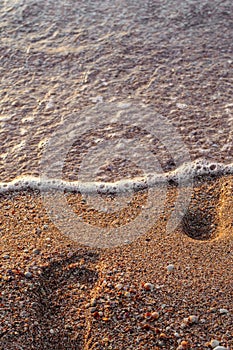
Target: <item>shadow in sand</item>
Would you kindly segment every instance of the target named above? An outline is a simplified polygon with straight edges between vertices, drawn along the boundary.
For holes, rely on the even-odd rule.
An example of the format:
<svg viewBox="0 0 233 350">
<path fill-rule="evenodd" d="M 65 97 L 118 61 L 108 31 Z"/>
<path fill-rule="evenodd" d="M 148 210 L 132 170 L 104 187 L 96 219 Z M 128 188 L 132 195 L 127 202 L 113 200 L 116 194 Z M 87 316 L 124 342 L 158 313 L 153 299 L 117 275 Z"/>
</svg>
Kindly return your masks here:
<svg viewBox="0 0 233 350">
<path fill-rule="evenodd" d="M 45 350 L 83 349 L 83 340 L 85 329 L 85 319 L 80 311 L 84 308 L 88 300 L 90 292 L 98 278 L 98 273 L 89 267 L 99 258 L 97 254 L 90 252 L 75 254 L 68 258 L 59 258 L 49 263 L 44 267 L 40 276 L 32 281 L 31 285 L 25 295 L 21 294 L 21 299 L 26 300 L 32 307 L 29 314 L 27 315 L 28 331 L 20 333 L 17 329 L 17 337 L 13 334 L 5 334 L 2 338 L 0 349 L 47 349 Z M 20 310 L 20 306 L 16 305 Z"/>
<path fill-rule="evenodd" d="M 183 232 L 191 238 L 196 240 L 205 241 L 216 239 L 232 233 L 233 219 L 232 220 L 233 208 L 233 202 L 232 198 L 233 188 L 233 182 L 231 177 L 222 177 L 224 178 L 205 179 L 195 184 L 191 200 L 188 208 L 183 217 L 181 225 L 182 225 Z"/>
</svg>

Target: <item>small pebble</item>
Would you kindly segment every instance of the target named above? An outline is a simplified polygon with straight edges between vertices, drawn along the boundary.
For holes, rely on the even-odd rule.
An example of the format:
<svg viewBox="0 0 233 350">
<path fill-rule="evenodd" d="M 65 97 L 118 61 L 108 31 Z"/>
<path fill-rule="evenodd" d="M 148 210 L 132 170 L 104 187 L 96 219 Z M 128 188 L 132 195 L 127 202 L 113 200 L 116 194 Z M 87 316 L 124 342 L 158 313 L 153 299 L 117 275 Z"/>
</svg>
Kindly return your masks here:
<svg viewBox="0 0 233 350">
<path fill-rule="evenodd" d="M 159 338 L 162 339 L 166 339 L 169 337 L 164 333 L 160 333 Z"/>
<path fill-rule="evenodd" d="M 151 313 L 151 317 L 152 319 L 156 319 L 156 321 L 159 317 L 159 313 L 155 311 Z"/>
<path fill-rule="evenodd" d="M 198 316 L 194 315 L 190 315 L 188 318 L 188 322 L 192 324 L 195 323 L 199 322 L 198 321 Z"/>
<path fill-rule="evenodd" d="M 9 259 L 11 257 L 7 254 L 2 257 L 5 259 Z"/>
<path fill-rule="evenodd" d="M 172 272 L 174 269 L 174 265 L 173 264 L 169 264 L 167 267 L 167 271 L 170 272 Z"/>
<path fill-rule="evenodd" d="M 227 314 L 229 311 L 227 309 L 223 308 L 222 308 L 219 310 L 220 314 Z"/>
<path fill-rule="evenodd" d="M 32 273 L 28 271 L 26 272 L 24 273 L 26 274 L 24 274 L 26 278 L 31 278 L 32 277 Z"/>
<path fill-rule="evenodd" d="M 223 346 L 218 346 L 213 349 L 215 350 L 227 350 L 227 348 Z"/>
<path fill-rule="evenodd" d="M 183 109 L 187 108 L 187 104 L 183 103 L 176 103 L 176 105 L 179 109 Z"/>
<path fill-rule="evenodd" d="M 181 345 L 183 349 L 188 349 L 189 347 L 189 343 L 188 342 L 184 340 L 184 342 L 183 340 L 180 344 L 180 347 Z"/>
<path fill-rule="evenodd" d="M 34 249 L 33 252 L 34 255 L 39 255 L 40 254 L 40 250 L 38 249 Z"/>
<path fill-rule="evenodd" d="M 99 96 L 91 97 L 90 100 L 95 103 L 101 102 L 99 103 L 103 102 L 103 97 L 101 95 L 97 95 Z"/>
<path fill-rule="evenodd" d="M 90 306 L 95 307 L 97 303 L 97 302 L 96 298 L 92 298 L 90 302 Z"/>
<path fill-rule="evenodd" d="M 54 103 L 51 101 L 50 101 L 46 104 L 45 109 L 46 110 L 50 110 L 54 108 Z"/>
<path fill-rule="evenodd" d="M 123 288 L 123 284 L 119 283 L 114 287 L 118 290 L 121 290 Z"/>
<path fill-rule="evenodd" d="M 151 313 L 150 312 L 146 312 L 144 315 L 145 320 L 146 319 L 150 319 L 151 317 Z"/>
<path fill-rule="evenodd" d="M 150 283 L 145 283 L 144 285 L 144 289 L 148 291 L 152 291 L 154 288 L 154 284 Z"/>
<path fill-rule="evenodd" d="M 186 328 L 187 324 L 186 319 L 184 323 L 183 321 L 180 326 L 182 329 Z"/>
<path fill-rule="evenodd" d="M 210 309 L 211 314 L 212 313 L 216 312 L 216 308 L 212 307 Z"/>
<path fill-rule="evenodd" d="M 217 348 L 215 347 L 219 346 L 219 344 L 220 344 L 218 340 L 214 339 L 213 338 L 210 342 L 210 346 L 213 348 Z"/>
<path fill-rule="evenodd" d="M 20 313 L 20 317 L 26 317 L 27 316 L 27 312 L 24 310 Z"/>
</svg>

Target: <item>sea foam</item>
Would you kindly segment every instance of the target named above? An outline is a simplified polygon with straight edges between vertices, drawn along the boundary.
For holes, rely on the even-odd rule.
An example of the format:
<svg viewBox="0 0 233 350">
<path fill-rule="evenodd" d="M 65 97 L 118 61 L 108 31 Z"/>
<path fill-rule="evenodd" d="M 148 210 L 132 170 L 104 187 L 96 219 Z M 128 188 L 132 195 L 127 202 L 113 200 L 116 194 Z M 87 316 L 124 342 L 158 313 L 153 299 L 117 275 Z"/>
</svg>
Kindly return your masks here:
<svg viewBox="0 0 233 350">
<path fill-rule="evenodd" d="M 189 163 L 185 163 L 174 170 L 168 172 L 147 174 L 144 176 L 121 180 L 113 182 L 93 182 L 69 181 L 53 178 L 49 178 L 43 174 L 40 176 L 21 176 L 16 178 L 9 182 L 0 182 L 0 194 L 31 189 L 31 190 L 48 191 L 55 190 L 59 191 L 78 192 L 85 194 L 94 194 L 99 193 L 106 194 L 110 193 L 114 194 L 128 192 L 138 191 L 154 187 L 160 184 L 164 184 L 169 182 L 179 184 L 189 183 L 194 179 L 198 177 L 208 176 L 219 176 L 233 174 L 233 163 L 227 164 L 214 162 L 210 162 L 204 159 L 199 159 Z"/>
</svg>

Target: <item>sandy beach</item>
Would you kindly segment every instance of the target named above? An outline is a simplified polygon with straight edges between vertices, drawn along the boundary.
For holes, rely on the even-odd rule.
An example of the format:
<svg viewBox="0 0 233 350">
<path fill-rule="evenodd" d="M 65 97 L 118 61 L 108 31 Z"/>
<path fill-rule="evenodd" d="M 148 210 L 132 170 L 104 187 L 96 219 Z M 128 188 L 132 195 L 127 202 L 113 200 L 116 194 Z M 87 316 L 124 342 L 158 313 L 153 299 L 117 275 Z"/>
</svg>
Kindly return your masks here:
<svg viewBox="0 0 233 350">
<path fill-rule="evenodd" d="M 65 0 L 8 0 L 0 2 L 1 45 L 0 50 L 0 102 L 0 350 L 159 350 L 184 350 L 233 349 L 233 202 L 232 197 L 233 179 L 229 172 L 218 177 L 207 174 L 196 178 L 191 190 L 191 202 L 183 209 L 176 206 L 180 189 L 175 181 L 168 181 L 166 189 L 158 188 L 151 198 L 158 210 L 153 213 L 147 205 L 149 195 L 146 188 L 134 194 L 130 200 L 123 195 L 116 200 L 115 195 L 100 194 L 99 201 L 87 202 L 85 195 L 66 192 L 59 202 L 53 202 L 55 213 L 51 218 L 48 207 L 49 197 L 45 198 L 37 189 L 25 189 L 20 179 L 29 177 L 38 178 L 47 172 L 52 177 L 54 168 L 59 168 L 56 185 L 62 179 L 67 186 L 75 180 L 108 182 L 114 189 L 115 181 L 131 187 L 133 179 L 151 172 L 163 176 L 199 159 L 227 166 L 233 163 L 233 76 L 233 5 L 232 0 L 144 0 Z M 83 223 L 72 235 L 67 234 L 70 223 L 64 203 L 74 217 L 82 217 Z M 16 187 L 9 194 L 5 189 L 12 180 Z M 99 236 L 98 245 L 91 234 L 98 229 Z M 113 237 L 110 228 L 123 235 Z M 170 221 L 174 226 L 174 230 L 167 230 Z M 176 226 L 172 221 L 181 218 Z M 62 230 L 57 225 L 60 218 Z M 125 151 L 119 156 L 118 149 Z"/>
<path fill-rule="evenodd" d="M 173 209 L 176 190 L 173 186 L 169 190 L 163 214 L 150 230 L 129 245 L 108 249 L 95 249 L 81 246 L 59 232 L 49 219 L 42 204 L 39 193 L 27 192 L 1 196 L 1 272 L 1 349 L 144 349 L 210 349 L 218 343 L 228 349 L 232 349 L 233 341 L 232 315 L 233 311 L 232 254 L 233 250 L 232 227 L 232 177 L 199 180 L 195 185 L 193 197 L 187 213 L 201 208 L 205 218 L 210 218 L 208 224 L 210 235 L 206 235 L 207 223 L 202 223 L 200 217 L 195 230 L 197 236 L 193 235 L 194 223 L 191 214 L 187 214 L 185 223 L 181 224 L 171 235 L 166 232 L 166 222 Z M 69 202 L 76 214 L 80 209 L 84 212 L 80 195 L 69 195 Z M 92 225 L 103 223 L 111 225 L 111 217 L 100 219 L 86 211 L 88 221 L 92 216 Z M 133 205 L 143 203 L 144 194 L 140 194 Z M 125 210 L 125 217 L 131 220 L 133 211 Z M 212 201 L 207 197 L 210 193 Z"/>
</svg>

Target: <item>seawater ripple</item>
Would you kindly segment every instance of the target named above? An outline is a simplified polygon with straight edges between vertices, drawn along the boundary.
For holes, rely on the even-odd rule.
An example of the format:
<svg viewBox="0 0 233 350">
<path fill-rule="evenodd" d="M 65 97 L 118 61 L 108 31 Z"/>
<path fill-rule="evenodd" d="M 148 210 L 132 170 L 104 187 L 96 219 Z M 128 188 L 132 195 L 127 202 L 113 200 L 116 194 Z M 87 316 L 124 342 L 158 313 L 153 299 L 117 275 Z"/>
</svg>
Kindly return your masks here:
<svg viewBox="0 0 233 350">
<path fill-rule="evenodd" d="M 68 181 L 55 178 L 50 178 L 44 174 L 40 176 L 27 176 L 27 175 L 18 177 L 9 182 L 0 182 L 0 194 L 31 189 L 31 190 L 48 191 L 55 190 L 59 191 L 78 192 L 85 194 L 97 194 L 95 193 L 106 194 L 110 193 L 113 194 L 128 192 L 136 192 L 144 189 L 148 189 L 156 186 L 160 184 L 165 184 L 171 181 L 178 184 L 182 184 L 189 183 L 197 177 L 209 175 L 214 176 L 233 175 L 233 163 L 227 164 L 215 162 L 210 162 L 204 159 L 199 159 L 189 163 L 185 163 L 176 169 L 168 172 L 152 174 L 146 174 L 145 176 L 130 178 L 132 179 L 125 179 L 113 182 L 94 182 Z"/>
</svg>

